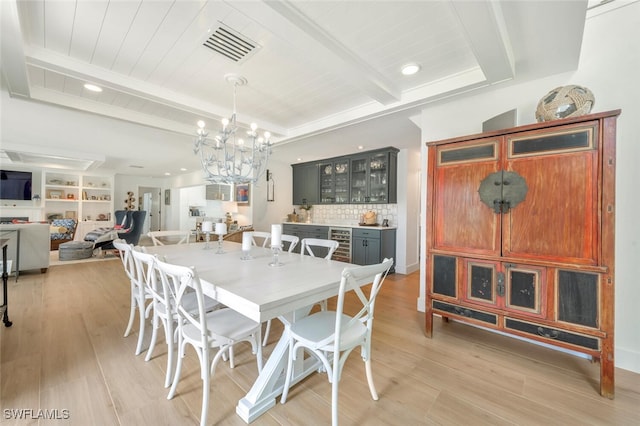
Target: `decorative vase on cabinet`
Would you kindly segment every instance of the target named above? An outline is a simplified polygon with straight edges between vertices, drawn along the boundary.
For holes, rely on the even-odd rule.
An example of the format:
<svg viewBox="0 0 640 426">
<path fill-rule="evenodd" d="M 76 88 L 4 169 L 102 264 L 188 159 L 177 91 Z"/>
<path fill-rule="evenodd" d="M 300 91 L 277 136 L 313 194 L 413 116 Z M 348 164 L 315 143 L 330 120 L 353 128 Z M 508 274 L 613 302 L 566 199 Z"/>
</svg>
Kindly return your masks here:
<svg viewBox="0 0 640 426">
<path fill-rule="evenodd" d="M 299 210 L 302 212 L 303 218 L 303 222 L 308 223 L 312 223 L 312 211 L 311 207 L 309 207 L 304 209 L 302 208 Z"/>
<path fill-rule="evenodd" d="M 600 362 L 600 394 L 610 398 L 614 397 L 614 242 L 615 134 L 618 111 L 609 112 L 524 126 L 476 135 L 428 143 L 429 172 L 427 179 L 427 273 L 426 334 L 431 338 L 434 314 L 474 324 L 587 354 Z"/>
</svg>

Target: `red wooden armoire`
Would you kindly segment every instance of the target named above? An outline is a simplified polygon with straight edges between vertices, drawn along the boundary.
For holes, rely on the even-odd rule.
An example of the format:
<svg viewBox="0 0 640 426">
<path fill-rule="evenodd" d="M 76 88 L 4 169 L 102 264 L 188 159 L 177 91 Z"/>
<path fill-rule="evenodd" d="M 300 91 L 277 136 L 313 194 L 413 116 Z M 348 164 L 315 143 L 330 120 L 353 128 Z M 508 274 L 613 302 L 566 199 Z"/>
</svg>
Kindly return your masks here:
<svg viewBox="0 0 640 426">
<path fill-rule="evenodd" d="M 427 212 L 427 280 L 426 333 L 431 338 L 433 314 L 471 323 L 588 354 L 601 362 L 600 394 L 612 398 L 614 394 L 614 282 L 615 162 L 616 121 L 620 110 L 534 124 L 469 136 L 428 143 Z"/>
</svg>

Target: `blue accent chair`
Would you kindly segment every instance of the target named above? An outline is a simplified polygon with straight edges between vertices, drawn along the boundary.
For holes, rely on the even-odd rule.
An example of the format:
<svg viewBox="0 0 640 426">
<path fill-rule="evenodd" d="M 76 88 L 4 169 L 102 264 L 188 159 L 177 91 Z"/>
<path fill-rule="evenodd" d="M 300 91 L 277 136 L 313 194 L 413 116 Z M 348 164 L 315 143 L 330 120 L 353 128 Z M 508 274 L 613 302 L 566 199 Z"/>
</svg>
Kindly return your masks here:
<svg viewBox="0 0 640 426">
<path fill-rule="evenodd" d="M 122 227 L 106 228 L 98 228 L 86 234 L 84 238 L 85 241 L 90 241 L 94 243 L 94 249 L 101 248 L 104 250 L 116 250 L 112 243 L 116 239 L 123 239 L 129 244 L 137 245 L 142 231 L 144 222 L 146 215 L 146 211 L 131 211 L 119 210 L 115 212 L 116 224 Z"/>
</svg>

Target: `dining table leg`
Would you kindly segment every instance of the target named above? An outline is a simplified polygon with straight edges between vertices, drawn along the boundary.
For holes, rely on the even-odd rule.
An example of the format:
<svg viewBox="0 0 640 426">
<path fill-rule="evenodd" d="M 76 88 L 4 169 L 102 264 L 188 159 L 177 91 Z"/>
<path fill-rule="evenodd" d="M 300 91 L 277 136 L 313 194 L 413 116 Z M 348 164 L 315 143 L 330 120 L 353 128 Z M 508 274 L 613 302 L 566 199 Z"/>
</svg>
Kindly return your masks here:
<svg viewBox="0 0 640 426">
<path fill-rule="evenodd" d="M 289 353 L 289 339 L 286 328 L 273 350 L 262 370 L 247 395 L 241 399 L 236 407 L 236 414 L 243 419 L 246 423 L 250 423 L 276 404 L 276 398 L 283 393 Z M 321 367 L 321 363 L 314 357 L 305 358 L 299 355 L 294 363 L 293 374 L 291 381 L 292 386 L 316 371 Z M 292 318 L 298 318 L 308 315 L 310 308 L 299 311 L 294 315 L 278 317 L 285 325 L 290 323 Z"/>
</svg>

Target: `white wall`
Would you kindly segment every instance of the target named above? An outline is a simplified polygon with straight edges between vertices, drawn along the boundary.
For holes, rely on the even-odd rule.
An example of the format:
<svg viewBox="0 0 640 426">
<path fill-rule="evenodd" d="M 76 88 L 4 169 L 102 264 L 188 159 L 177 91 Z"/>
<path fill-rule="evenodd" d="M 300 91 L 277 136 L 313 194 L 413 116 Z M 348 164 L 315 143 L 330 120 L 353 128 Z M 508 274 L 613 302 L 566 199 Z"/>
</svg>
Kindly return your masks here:
<svg viewBox="0 0 640 426">
<path fill-rule="evenodd" d="M 640 126 L 638 120 L 640 116 L 640 86 L 637 77 L 640 66 L 640 39 L 637 35 L 640 24 L 640 1 L 591 18 L 587 22 L 579 66 L 575 72 L 558 75 L 528 83 L 510 86 L 461 100 L 439 104 L 422 110 L 422 128 L 423 140 L 428 141 L 480 132 L 482 121 L 513 108 L 518 108 L 518 124 L 527 124 L 535 122 L 534 112 L 539 98 L 555 87 L 570 84 L 579 84 L 587 87 L 594 93 L 596 100 L 593 113 L 621 108 L 622 113 L 618 120 L 617 146 L 616 233 L 615 366 L 640 373 L 640 333 L 637 328 L 640 323 L 640 286 L 637 279 L 637 264 L 640 257 L 640 223 L 637 219 L 640 208 L 637 185 L 640 180 L 640 169 L 637 163 L 640 158 Z M 421 299 L 418 305 L 424 310 L 424 258 L 421 264 Z"/>
<path fill-rule="evenodd" d="M 271 224 L 282 223 L 286 218 L 287 214 L 292 213 L 293 208 L 292 201 L 292 170 L 291 165 L 278 160 L 277 151 L 274 155 L 270 158 L 268 166 L 269 170 L 273 175 L 274 183 L 274 202 L 267 201 L 267 189 L 266 178 L 264 178 L 256 185 L 252 185 L 251 202 L 253 213 L 253 224 L 255 230 L 264 231 L 270 231 Z"/>
<path fill-rule="evenodd" d="M 633 371 L 640 372 L 640 332 L 638 328 L 640 321 L 640 287 L 637 280 L 637 264 L 640 258 L 640 223 L 637 218 L 640 207 L 639 191 L 637 185 L 640 181 L 640 170 L 637 163 L 640 158 L 640 122 L 640 85 L 637 80 L 640 67 L 640 37 L 637 32 L 640 27 L 640 3 L 636 2 L 607 14 L 600 15 L 588 21 L 579 68 L 572 80 L 581 82 L 592 90 L 596 97 L 596 112 L 622 108 L 622 113 L 618 121 L 616 180 L 616 326 L 615 365 Z"/>
<path fill-rule="evenodd" d="M 205 186 L 209 183 L 203 177 L 204 173 L 200 170 L 195 172 L 170 178 L 167 185 L 171 195 L 171 205 L 167 212 L 168 218 L 165 229 L 179 229 L 185 217 L 188 213 L 188 206 L 186 209 L 184 203 L 185 200 L 181 200 L 181 188 Z M 234 215 L 234 220 L 237 220 L 240 226 L 252 224 L 252 209 L 250 204 L 248 207 L 239 206 L 238 213 Z M 212 202 L 204 200 L 204 207 L 206 207 Z M 211 211 L 215 210 L 213 206 L 209 206 Z"/>
<path fill-rule="evenodd" d="M 420 155 L 420 149 L 410 150 L 400 150 L 398 157 L 398 210 L 397 214 L 398 222 L 396 252 L 396 272 L 406 274 L 419 270 L 419 242 L 421 218 L 420 191 L 421 184 Z"/>
<path fill-rule="evenodd" d="M 166 186 L 166 179 L 162 178 L 156 178 L 125 175 L 114 175 L 114 210 L 123 210 L 125 207 L 125 201 L 127 198 L 127 192 L 133 192 L 135 200 L 134 209 L 138 209 L 140 195 L 138 192 L 139 187 L 156 187 L 164 189 Z M 164 200 L 161 200 L 161 216 L 160 225 L 162 229 L 166 229 L 166 220 L 167 212 L 165 208 L 169 206 L 164 206 Z"/>
</svg>

